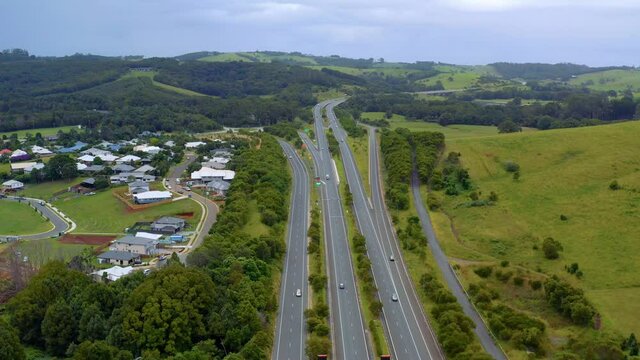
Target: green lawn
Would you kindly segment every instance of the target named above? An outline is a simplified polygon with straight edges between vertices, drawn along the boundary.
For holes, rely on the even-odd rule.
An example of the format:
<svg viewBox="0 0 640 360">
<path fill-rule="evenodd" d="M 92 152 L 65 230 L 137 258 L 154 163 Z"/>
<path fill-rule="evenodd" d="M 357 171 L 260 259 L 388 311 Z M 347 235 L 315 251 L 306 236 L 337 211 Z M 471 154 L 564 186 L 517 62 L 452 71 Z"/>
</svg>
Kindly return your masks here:
<svg viewBox="0 0 640 360">
<path fill-rule="evenodd" d="M 269 227 L 261 222 L 261 216 L 257 204 L 257 200 L 251 200 L 249 203 L 249 218 L 247 223 L 242 230 L 248 234 L 253 237 L 258 237 L 262 235 L 268 235 L 270 231 Z"/>
<path fill-rule="evenodd" d="M 38 267 L 43 265 L 49 261 L 56 260 L 68 261 L 75 256 L 81 254 L 85 248 L 91 249 L 93 246 L 77 244 L 66 244 L 59 242 L 59 240 L 55 238 L 48 239 L 27 241 L 21 241 L 18 246 L 22 254 L 28 257 L 31 262 Z"/>
<path fill-rule="evenodd" d="M 472 137 L 490 136 L 498 134 L 497 127 L 493 126 L 467 125 L 456 125 L 442 126 L 436 123 L 433 123 L 421 121 L 410 121 L 401 115 L 393 114 L 391 119 L 389 119 L 391 129 L 402 128 L 406 128 L 412 131 L 436 131 L 444 133 L 447 139 L 452 139 Z M 363 112 L 360 118 L 374 120 L 384 118 L 384 112 Z"/>
<path fill-rule="evenodd" d="M 459 72 L 447 72 L 441 73 L 435 76 L 424 79 L 418 81 L 418 83 L 428 86 L 436 85 L 437 81 L 441 82 L 445 90 L 469 88 L 477 86 L 477 81 L 482 74 L 474 71 L 461 71 Z"/>
<path fill-rule="evenodd" d="M 8 138 L 12 134 L 17 133 L 19 138 L 24 138 L 28 132 L 33 135 L 39 133 L 44 136 L 56 135 L 60 131 L 67 132 L 73 129 L 78 129 L 78 126 L 61 126 L 63 127 L 40 128 L 28 129 L 9 132 L 0 132 L 0 138 L 6 135 Z"/>
<path fill-rule="evenodd" d="M 26 184 L 24 190 L 20 193 L 26 197 L 36 198 L 45 200 L 49 200 L 53 195 L 54 193 L 65 190 L 72 186 L 79 184 L 84 178 L 77 178 L 70 181 L 68 180 L 50 181 L 37 184 Z"/>
<path fill-rule="evenodd" d="M 578 86 L 586 86 L 591 89 L 602 91 L 614 90 L 617 91 L 623 91 L 627 89 L 631 89 L 636 92 L 640 91 L 640 70 L 609 70 L 598 72 L 580 75 L 570 80 L 570 84 Z"/>
<path fill-rule="evenodd" d="M 637 134 L 640 130 L 640 122 L 628 122 L 602 126 L 467 138 L 448 138 L 446 151 L 461 152 L 464 166 L 469 169 L 472 181 L 484 197 L 491 191 L 496 191 L 500 198 L 496 205 L 484 207 L 464 207 L 459 205 L 469 200 L 466 196 L 444 196 L 444 207 L 452 222 L 457 237 L 451 233 L 452 226 L 441 213 L 436 220 L 436 229 L 440 237 L 445 239 L 445 250 L 454 249 L 449 255 L 459 257 L 505 259 L 529 269 L 562 276 L 586 290 L 602 314 L 604 325 L 625 333 L 640 332 L 640 324 L 628 315 L 640 313 L 640 302 L 632 300 L 640 298 L 640 285 L 636 279 L 640 266 L 637 255 L 640 251 L 637 235 L 640 231 L 640 160 L 637 155 L 640 150 Z M 534 249 L 547 237 L 552 237 L 561 242 L 564 248 L 559 260 L 552 261 L 544 259 L 542 252 Z M 514 181 L 501 165 L 506 161 L 516 161 L 521 167 L 520 181 Z M 577 262 L 585 277 L 580 281 L 566 273 L 563 266 Z M 608 188 L 612 180 L 617 180 L 624 189 L 613 191 Z M 561 214 L 568 217 L 568 221 L 560 221 Z"/>
<path fill-rule="evenodd" d="M 37 234 L 49 231 L 53 228 L 53 225 L 46 219 L 41 216 L 31 207 L 27 204 L 4 200 L 0 202 L 0 226 L 0 234 L 5 235 L 22 235 Z"/>
<path fill-rule="evenodd" d="M 162 216 L 169 216 L 187 212 L 194 212 L 194 216 L 187 221 L 195 227 L 200 220 L 202 211 L 200 206 L 194 200 L 186 199 L 156 206 L 140 211 L 131 211 L 119 200 L 113 195 L 111 189 L 107 189 L 92 196 L 82 196 L 60 200 L 53 204 L 77 223 L 76 233 L 122 233 L 128 227 L 139 221 L 152 221 Z"/>
<path fill-rule="evenodd" d="M 135 71 L 131 71 L 127 74 L 120 78 L 125 79 L 133 77 L 143 77 L 150 78 L 154 86 L 170 91 L 189 96 L 210 96 L 205 94 L 204 94 L 190 90 L 166 84 L 159 82 L 154 79 L 157 74 L 157 72 L 150 71 L 150 72 Z"/>
<path fill-rule="evenodd" d="M 223 53 L 221 54 L 213 55 L 205 57 L 198 59 L 199 61 L 212 62 L 230 62 L 237 61 L 246 62 L 250 62 L 252 61 L 248 59 L 235 53 Z"/>
</svg>

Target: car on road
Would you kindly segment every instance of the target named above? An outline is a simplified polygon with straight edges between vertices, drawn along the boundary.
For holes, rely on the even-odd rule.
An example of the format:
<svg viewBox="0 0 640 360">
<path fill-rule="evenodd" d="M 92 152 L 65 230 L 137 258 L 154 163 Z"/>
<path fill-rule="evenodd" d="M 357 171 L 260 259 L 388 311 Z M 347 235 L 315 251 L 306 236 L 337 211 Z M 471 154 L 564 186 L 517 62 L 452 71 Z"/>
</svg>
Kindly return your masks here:
<svg viewBox="0 0 640 360">
<path fill-rule="evenodd" d="M 188 186 L 187 186 L 183 188 L 187 191 L 191 191 L 191 188 Z"/>
<path fill-rule="evenodd" d="M 339 286 L 340 289 L 344 289 L 345 287 L 344 283 L 340 283 Z"/>
<path fill-rule="evenodd" d="M 326 174 L 326 180 L 329 180 L 330 179 L 330 175 L 328 174 Z"/>
<path fill-rule="evenodd" d="M 298 297 L 301 297 L 302 295 L 301 289 L 297 289 L 295 294 L 297 298 Z"/>
<path fill-rule="evenodd" d="M 167 256 L 165 255 L 163 255 L 159 257 L 159 261 L 163 261 L 167 259 Z"/>
<path fill-rule="evenodd" d="M 391 298 L 393 302 L 397 302 L 398 300 L 398 296 L 394 293 Z"/>
<path fill-rule="evenodd" d="M 392 262 L 396 260 L 395 259 L 393 255 L 390 255 L 389 260 L 390 261 Z"/>
<path fill-rule="evenodd" d="M 292 159 L 292 157 L 293 156 L 289 155 L 289 159 Z"/>
<path fill-rule="evenodd" d="M 45 202 L 43 201 L 39 201 L 39 205 L 44 206 L 45 204 Z"/>
</svg>

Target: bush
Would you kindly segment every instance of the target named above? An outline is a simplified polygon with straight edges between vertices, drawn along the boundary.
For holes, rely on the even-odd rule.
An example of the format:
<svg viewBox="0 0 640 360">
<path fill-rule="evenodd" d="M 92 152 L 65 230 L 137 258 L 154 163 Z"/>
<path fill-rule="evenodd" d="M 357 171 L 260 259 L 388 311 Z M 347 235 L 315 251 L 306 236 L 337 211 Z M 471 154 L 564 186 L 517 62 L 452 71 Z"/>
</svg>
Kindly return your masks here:
<svg viewBox="0 0 640 360">
<path fill-rule="evenodd" d="M 484 266 L 486 267 L 482 267 L 475 269 L 474 270 L 475 273 L 482 278 L 486 278 L 490 276 L 493 270 L 493 267 L 489 266 Z"/>
<path fill-rule="evenodd" d="M 621 187 L 617 181 L 618 180 L 613 180 L 609 185 L 609 189 L 614 191 L 617 190 L 621 189 Z"/>
<path fill-rule="evenodd" d="M 545 282 L 545 296 L 548 302 L 557 312 L 570 319 L 576 324 L 584 326 L 588 326 L 596 312 L 595 308 L 591 305 L 585 297 L 583 291 L 572 286 L 568 283 L 559 279 L 556 275 Z"/>
<path fill-rule="evenodd" d="M 503 272 L 499 270 L 495 272 L 495 277 L 500 281 L 504 283 L 508 282 L 511 277 L 512 277 L 513 273 L 512 271 L 507 271 Z"/>
<path fill-rule="evenodd" d="M 568 219 L 568 217 L 566 215 L 562 214 L 560 216 L 560 220 L 563 221 L 567 221 Z"/>
<path fill-rule="evenodd" d="M 522 286 L 524 283 L 524 279 L 522 278 L 523 277 L 517 276 L 513 278 L 513 281 L 514 285 L 518 286 Z"/>
<path fill-rule="evenodd" d="M 442 203 L 440 199 L 434 194 L 430 192 L 427 196 L 427 204 L 430 210 L 435 211 L 441 208 L 442 207 Z"/>
<path fill-rule="evenodd" d="M 550 237 L 547 237 L 543 242 L 543 246 L 542 246 L 545 258 L 550 259 L 550 260 L 557 259 L 559 256 L 559 252 L 563 250 L 563 248 L 559 241 L 556 240 Z"/>
<path fill-rule="evenodd" d="M 539 280 L 529 280 L 529 284 L 532 289 L 533 290 L 535 291 L 540 289 L 542 286 L 542 282 Z"/>
<path fill-rule="evenodd" d="M 491 191 L 488 199 L 490 199 L 488 200 L 492 202 L 496 202 L 498 201 L 498 197 L 497 193 L 496 193 L 492 191 Z"/>
<path fill-rule="evenodd" d="M 508 172 L 513 173 L 519 172 L 520 168 L 520 165 L 512 161 L 508 161 L 503 164 L 504 169 Z"/>
<path fill-rule="evenodd" d="M 500 267 L 508 267 L 510 263 L 510 262 L 506 260 L 502 260 L 504 261 L 501 261 L 500 265 L 502 266 Z"/>
</svg>

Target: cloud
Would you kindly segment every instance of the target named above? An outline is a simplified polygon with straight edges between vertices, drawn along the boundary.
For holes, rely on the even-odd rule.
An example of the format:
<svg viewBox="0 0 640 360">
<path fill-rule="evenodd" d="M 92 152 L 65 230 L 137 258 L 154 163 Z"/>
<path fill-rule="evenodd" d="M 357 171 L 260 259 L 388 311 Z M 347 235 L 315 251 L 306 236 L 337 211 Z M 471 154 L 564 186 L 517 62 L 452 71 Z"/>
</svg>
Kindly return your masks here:
<svg viewBox="0 0 640 360">
<path fill-rule="evenodd" d="M 383 30 L 381 27 L 373 26 L 356 25 L 336 24 L 323 24 L 321 25 L 313 25 L 308 27 L 309 30 L 319 36 L 326 40 L 339 43 L 345 43 L 366 42 L 374 40 L 378 38 L 382 35 Z"/>
</svg>

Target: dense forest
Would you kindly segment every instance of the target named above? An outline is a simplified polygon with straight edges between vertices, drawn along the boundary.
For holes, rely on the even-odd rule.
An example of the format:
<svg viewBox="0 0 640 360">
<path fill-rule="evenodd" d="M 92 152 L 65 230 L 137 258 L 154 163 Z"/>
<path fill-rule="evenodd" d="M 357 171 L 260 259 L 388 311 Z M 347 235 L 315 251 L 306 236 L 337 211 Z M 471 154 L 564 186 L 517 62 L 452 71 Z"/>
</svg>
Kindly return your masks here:
<svg viewBox="0 0 640 360">
<path fill-rule="evenodd" d="M 275 138 L 265 134 L 253 138 L 254 146 L 239 150 L 230 167 L 237 171 L 222 213 L 203 246 L 188 257 L 188 266 L 181 265 L 174 254 L 167 266 L 146 276 L 140 271 L 115 282 L 105 283 L 93 281 L 84 274 L 91 262 L 91 255 L 75 257 L 70 263 L 54 262 L 45 265 L 20 293 L 7 304 L 5 314 L 8 322 L 0 321 L 0 332 L 5 333 L 3 349 L 12 349 L 11 359 L 25 359 L 22 345 L 44 349 L 49 355 L 79 359 L 132 359 L 139 356 L 150 359 L 263 359 L 268 357 L 272 339 L 274 313 L 277 307 L 277 283 L 282 254 L 286 251 L 283 237 L 288 211 L 288 196 L 290 184 L 286 160 Z M 244 226 L 256 210 L 269 232 L 258 236 L 250 235 Z M 248 205 L 255 201 L 257 209 Z"/>
</svg>

